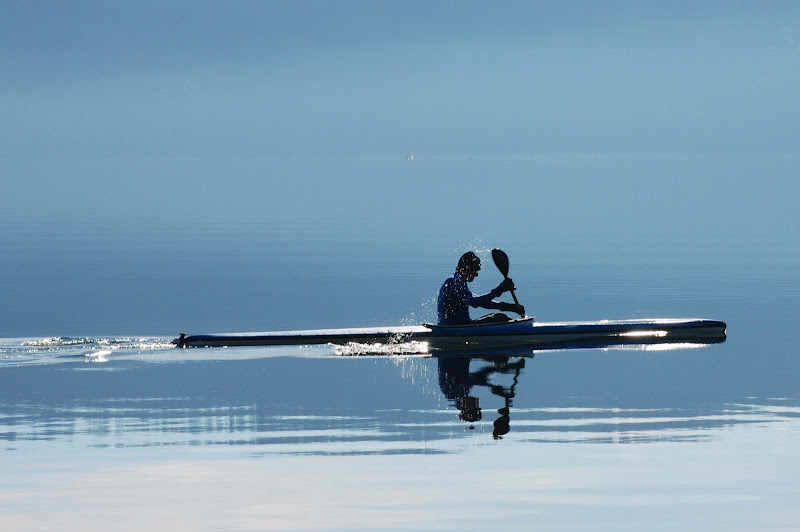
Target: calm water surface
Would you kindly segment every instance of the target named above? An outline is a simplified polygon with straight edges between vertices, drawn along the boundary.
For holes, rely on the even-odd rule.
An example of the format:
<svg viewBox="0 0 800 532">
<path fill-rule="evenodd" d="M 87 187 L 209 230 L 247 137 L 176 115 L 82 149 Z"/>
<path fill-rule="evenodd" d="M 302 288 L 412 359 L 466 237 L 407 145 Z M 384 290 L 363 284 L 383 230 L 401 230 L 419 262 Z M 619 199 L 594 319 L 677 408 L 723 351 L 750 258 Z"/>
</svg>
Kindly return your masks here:
<svg viewBox="0 0 800 532">
<path fill-rule="evenodd" d="M 193 211 L 154 211 L 148 221 L 122 198 L 119 218 L 82 214 L 63 224 L 16 210 L 4 216 L 22 223 L 20 230 L 0 236 L 7 266 L 1 279 L 5 307 L 0 352 L 0 521 L 3 530 L 168 528 L 186 530 L 483 530 L 489 527 L 555 530 L 790 530 L 799 528 L 800 364 L 793 332 L 800 315 L 800 256 L 793 202 L 777 194 L 797 161 L 760 161 L 774 172 L 727 188 L 718 160 L 669 160 L 675 178 L 636 182 L 647 161 L 545 160 L 532 167 L 563 174 L 564 182 L 529 185 L 526 201 L 490 191 L 494 205 L 510 204 L 504 224 L 488 218 L 460 232 L 442 221 L 440 236 L 430 226 L 430 198 L 388 209 L 383 219 L 374 204 L 323 207 L 278 226 L 269 212 L 238 224 L 230 210 L 200 218 Z M 435 291 L 462 252 L 474 248 L 487 258 L 474 290 L 486 291 L 501 281 L 486 252 L 496 245 L 509 253 L 519 298 L 539 321 L 658 317 L 705 317 L 728 322 L 727 341 L 703 346 L 679 344 L 518 352 L 509 357 L 435 358 L 415 347 L 381 351 L 326 346 L 177 350 L 168 341 L 179 333 L 385 325 L 432 320 Z M 570 223 L 568 192 L 594 171 L 619 190 Z M 434 162 L 420 171 L 363 160 L 349 170 L 382 169 L 424 182 L 430 173 L 471 171 L 474 162 Z M 722 160 L 722 166 L 741 177 L 757 166 L 752 160 Z M 505 163 L 510 179 L 523 183 L 531 161 Z M 686 196 L 688 183 L 718 195 Z M 115 209 L 96 203 L 101 215 Z"/>
</svg>

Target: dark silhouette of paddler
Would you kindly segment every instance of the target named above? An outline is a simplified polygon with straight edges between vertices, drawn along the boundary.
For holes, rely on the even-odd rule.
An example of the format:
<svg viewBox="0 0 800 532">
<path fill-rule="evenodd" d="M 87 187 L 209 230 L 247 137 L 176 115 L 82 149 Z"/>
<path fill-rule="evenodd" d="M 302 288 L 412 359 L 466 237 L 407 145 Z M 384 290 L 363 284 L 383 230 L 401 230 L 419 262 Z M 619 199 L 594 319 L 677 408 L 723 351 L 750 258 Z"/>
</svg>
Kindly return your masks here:
<svg viewBox="0 0 800 532">
<path fill-rule="evenodd" d="M 461 325 L 478 322 L 508 321 L 509 317 L 501 313 L 494 313 L 475 320 L 470 319 L 469 307 L 501 310 L 514 312 L 524 317 L 525 311 L 523 306 L 517 303 L 498 302 L 493 300 L 506 292 L 514 290 L 514 284 L 512 280 L 506 277 L 497 287 L 486 294 L 476 296 L 469 289 L 467 283 L 471 282 L 477 277 L 481 267 L 481 261 L 474 252 L 470 251 L 460 257 L 454 274 L 444 281 L 439 291 L 437 301 L 438 325 Z"/>
</svg>

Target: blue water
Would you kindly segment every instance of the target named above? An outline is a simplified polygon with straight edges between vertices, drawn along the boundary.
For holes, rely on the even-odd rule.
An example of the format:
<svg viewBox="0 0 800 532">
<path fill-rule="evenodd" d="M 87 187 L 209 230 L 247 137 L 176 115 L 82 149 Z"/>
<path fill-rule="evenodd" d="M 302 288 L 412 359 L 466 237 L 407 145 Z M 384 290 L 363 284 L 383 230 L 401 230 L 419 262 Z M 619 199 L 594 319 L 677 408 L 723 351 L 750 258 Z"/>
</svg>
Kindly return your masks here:
<svg viewBox="0 0 800 532">
<path fill-rule="evenodd" d="M 792 530 L 800 525 L 796 501 L 800 493 L 800 365 L 794 333 L 800 314 L 800 242 L 796 198 L 796 156 L 439 158 L 419 156 L 353 159 L 62 161 L 64 171 L 93 183 L 77 192 L 69 182 L 31 206 L 8 200 L 3 214 L 0 341 L 0 518 L 3 530 L 56 528 L 68 519 L 86 529 L 115 525 L 137 530 L 158 516 L 161 527 L 220 530 L 484 529 L 489 526 L 576 530 L 610 529 Z M 502 280 L 487 252 L 494 246 L 508 252 L 519 299 L 539 321 L 680 317 L 712 318 L 728 322 L 727 341 L 711 345 L 632 345 L 618 348 L 535 351 L 501 360 L 477 356 L 454 365 L 416 349 L 364 351 L 355 346 L 176 349 L 169 342 L 181 332 L 193 333 L 411 324 L 434 320 L 436 291 L 463 251 L 474 248 L 485 260 L 473 290 L 484 293 Z M 34 175 L 13 185 L 18 198 L 57 180 L 27 163 L 4 160 L 5 169 Z M 129 195 L 103 196 L 101 183 L 120 174 L 140 176 Z M 197 188 L 174 190 L 166 176 L 186 166 L 197 171 Z M 497 176 L 474 191 L 457 186 L 479 175 Z M 303 176 L 329 174 L 324 183 Z M 466 394 L 475 408 L 463 413 Z"/>
</svg>

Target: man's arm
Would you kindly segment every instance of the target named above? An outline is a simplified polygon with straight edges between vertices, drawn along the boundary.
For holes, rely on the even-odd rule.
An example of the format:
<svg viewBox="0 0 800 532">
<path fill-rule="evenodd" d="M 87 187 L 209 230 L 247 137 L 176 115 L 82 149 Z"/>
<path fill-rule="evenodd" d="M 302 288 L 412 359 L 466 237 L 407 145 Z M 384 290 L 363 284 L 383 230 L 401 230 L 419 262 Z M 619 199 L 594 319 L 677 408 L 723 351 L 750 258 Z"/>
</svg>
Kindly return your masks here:
<svg viewBox="0 0 800 532">
<path fill-rule="evenodd" d="M 478 296 L 469 293 L 470 296 L 469 305 L 475 308 L 479 307 L 491 309 L 505 310 L 500 308 L 501 302 L 494 302 L 493 299 L 500 297 L 503 293 L 514 289 L 514 283 L 510 278 L 506 278 L 493 290 L 486 294 Z"/>
<path fill-rule="evenodd" d="M 474 309 L 479 307 L 489 309 L 500 309 L 501 302 L 492 301 L 496 297 L 494 291 L 478 296 L 473 296 L 469 303 Z"/>
<path fill-rule="evenodd" d="M 523 306 L 512 303 L 500 302 L 493 301 L 493 297 L 499 297 L 495 295 L 497 288 L 491 292 L 480 296 L 473 296 L 469 304 L 474 308 L 482 307 L 482 308 L 513 312 L 523 316 L 525 315 L 525 310 Z"/>
</svg>

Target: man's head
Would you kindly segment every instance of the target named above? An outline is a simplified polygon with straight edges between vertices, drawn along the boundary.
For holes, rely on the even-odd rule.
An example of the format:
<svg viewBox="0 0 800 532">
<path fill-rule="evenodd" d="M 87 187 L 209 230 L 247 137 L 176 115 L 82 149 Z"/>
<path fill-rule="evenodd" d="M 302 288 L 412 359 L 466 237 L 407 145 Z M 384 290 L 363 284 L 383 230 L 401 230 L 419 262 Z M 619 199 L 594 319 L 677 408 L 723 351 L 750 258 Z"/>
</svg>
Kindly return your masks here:
<svg viewBox="0 0 800 532">
<path fill-rule="evenodd" d="M 456 406 L 460 411 L 458 418 L 467 422 L 476 422 L 482 420 L 482 413 L 479 404 L 479 397 L 467 396 L 461 400 L 456 399 Z"/>
<path fill-rule="evenodd" d="M 470 251 L 461 256 L 457 266 L 456 271 L 469 282 L 470 282 L 476 278 L 481 267 L 481 262 L 478 256 L 474 252 Z"/>
</svg>

